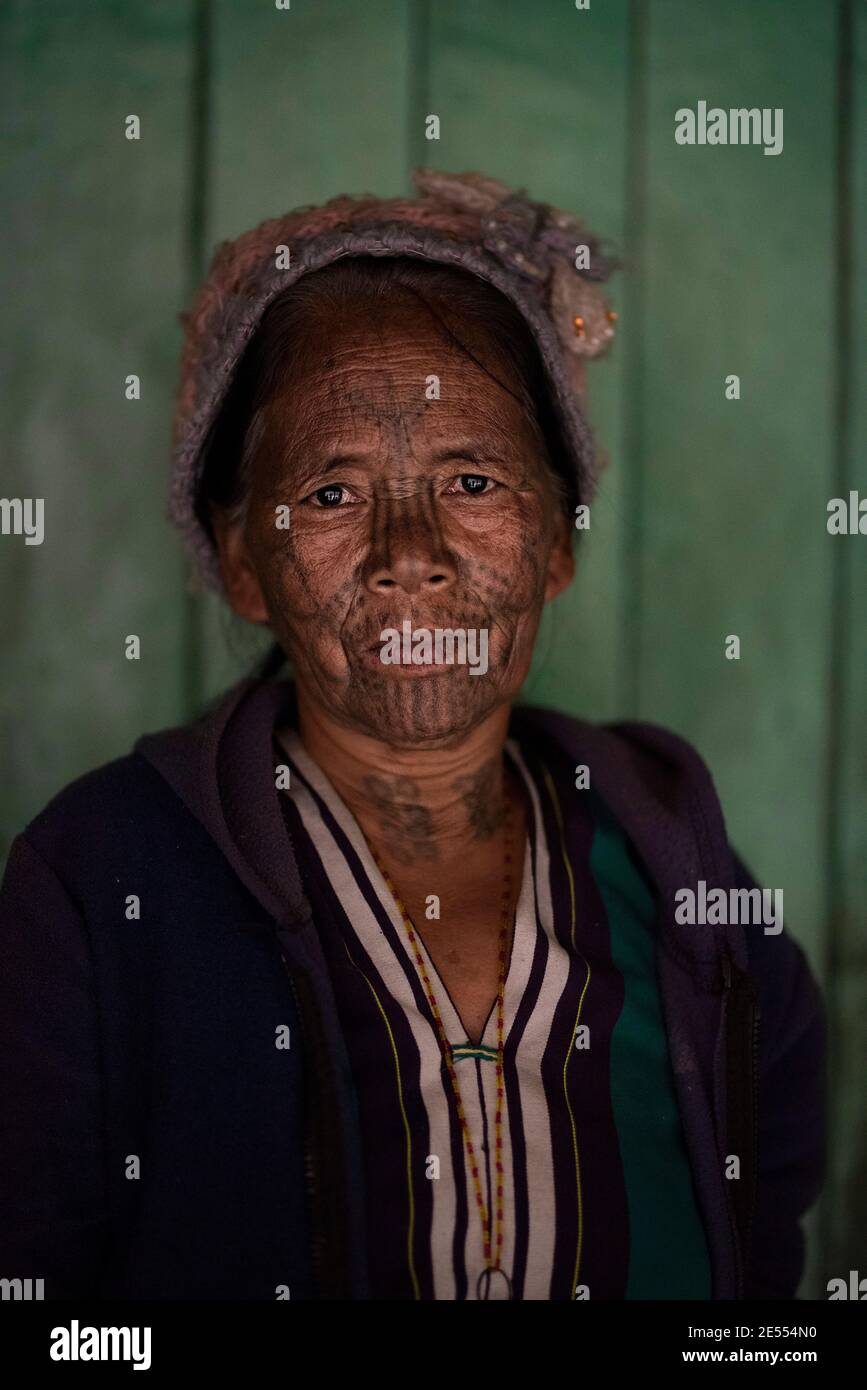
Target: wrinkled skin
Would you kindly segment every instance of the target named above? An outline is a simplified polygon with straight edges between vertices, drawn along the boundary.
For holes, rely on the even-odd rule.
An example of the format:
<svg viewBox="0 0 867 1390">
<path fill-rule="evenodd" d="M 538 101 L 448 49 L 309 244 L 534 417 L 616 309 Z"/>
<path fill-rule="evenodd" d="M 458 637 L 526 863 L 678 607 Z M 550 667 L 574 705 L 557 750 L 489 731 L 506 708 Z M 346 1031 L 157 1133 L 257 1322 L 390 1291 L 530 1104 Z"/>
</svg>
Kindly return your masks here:
<svg viewBox="0 0 867 1390">
<path fill-rule="evenodd" d="M 572 576 L 567 526 L 559 516 L 540 441 L 516 394 L 520 388 L 482 342 L 477 353 L 489 372 L 448 341 L 423 309 L 399 305 L 380 310 L 376 321 L 337 324 L 321 339 L 330 345 L 326 360 L 309 354 L 269 412 L 267 445 L 253 479 L 246 527 L 219 538 L 231 601 L 238 612 L 255 622 L 267 621 L 295 664 L 299 688 L 337 723 L 403 747 L 440 746 L 460 738 L 515 695 L 527 674 L 542 607 Z M 488 671 L 473 675 L 468 664 L 414 670 L 379 661 L 380 635 L 387 628 L 401 629 L 405 619 L 417 626 L 488 630 Z M 433 372 L 440 377 L 441 400 L 425 399 L 425 379 Z M 289 530 L 275 527 L 275 507 L 291 505 Z"/>
</svg>

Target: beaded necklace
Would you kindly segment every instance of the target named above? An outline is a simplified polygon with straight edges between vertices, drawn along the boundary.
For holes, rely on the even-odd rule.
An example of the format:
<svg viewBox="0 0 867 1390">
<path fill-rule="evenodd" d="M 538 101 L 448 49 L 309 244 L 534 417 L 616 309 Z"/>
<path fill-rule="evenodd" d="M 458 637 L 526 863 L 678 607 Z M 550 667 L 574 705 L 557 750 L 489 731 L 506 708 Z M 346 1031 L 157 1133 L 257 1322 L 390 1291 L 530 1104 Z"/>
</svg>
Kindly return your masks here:
<svg viewBox="0 0 867 1390">
<path fill-rule="evenodd" d="M 458 1116 L 481 1221 L 484 1260 L 486 1265 L 477 1282 L 477 1298 L 488 1299 L 493 1278 L 498 1274 L 505 1280 L 510 1300 L 512 1296 L 511 1281 L 500 1265 L 502 1254 L 504 1217 L 503 1206 L 502 1117 L 503 1098 L 504 992 L 506 978 L 512 895 L 512 809 L 506 794 L 504 814 L 504 864 L 499 941 L 499 962 L 497 1008 L 496 1106 L 494 1124 L 495 1226 L 492 1232 L 490 1217 L 483 1196 L 478 1162 L 463 1104 L 455 1064 L 414 925 L 374 847 L 368 846 L 401 916 L 434 1019 L 441 1052 L 454 1091 Z"/>
</svg>

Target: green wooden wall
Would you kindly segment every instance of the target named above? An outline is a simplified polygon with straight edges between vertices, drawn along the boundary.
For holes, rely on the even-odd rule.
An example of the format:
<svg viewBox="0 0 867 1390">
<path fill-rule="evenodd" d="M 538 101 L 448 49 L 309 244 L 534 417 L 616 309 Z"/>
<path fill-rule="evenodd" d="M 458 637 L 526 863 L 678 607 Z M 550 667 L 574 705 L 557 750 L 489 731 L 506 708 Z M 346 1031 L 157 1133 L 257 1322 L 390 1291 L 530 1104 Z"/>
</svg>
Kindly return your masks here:
<svg viewBox="0 0 867 1390">
<path fill-rule="evenodd" d="M 591 412 L 610 461 L 574 589 L 546 614 L 528 698 L 596 718 L 636 715 L 669 725 L 693 740 L 714 770 L 735 842 L 765 884 L 784 888 L 789 925 L 807 950 L 827 993 L 832 1029 L 833 1128 L 827 1194 L 811 1217 L 807 1296 L 822 1296 L 827 1278 L 867 1267 L 867 1117 L 862 1076 L 867 1045 L 867 643 L 867 538 L 827 535 L 827 499 L 867 485 L 867 343 L 867 4 L 851 0 L 595 0 L 581 13 L 570 0 L 294 0 L 285 12 L 268 0 L 6 0 L 0 14 L 2 64 L 4 377 L 0 493 L 47 499 L 44 545 L 1 536 L 0 847 L 71 777 L 127 750 L 138 733 L 182 720 L 238 673 L 259 648 L 215 604 L 190 591 L 186 568 L 163 517 L 171 406 L 182 310 L 215 242 L 288 208 L 343 192 L 407 192 L 412 165 L 482 170 L 578 213 L 619 247 L 628 264 L 612 295 L 622 317 L 614 356 L 590 369 Z M 784 153 L 766 158 L 758 148 L 682 148 L 673 141 L 674 109 L 708 105 L 784 108 Z M 124 399 L 127 374 L 142 376 L 142 400 Z M 424 116 L 440 116 L 441 141 L 424 140 Z M 727 634 L 741 636 L 741 661 L 723 658 Z M 124 638 L 140 635 L 142 660 L 125 660 Z M 741 400 L 725 400 L 724 377 L 741 376 Z M 141 141 L 123 138 L 129 113 L 142 120 Z"/>
</svg>

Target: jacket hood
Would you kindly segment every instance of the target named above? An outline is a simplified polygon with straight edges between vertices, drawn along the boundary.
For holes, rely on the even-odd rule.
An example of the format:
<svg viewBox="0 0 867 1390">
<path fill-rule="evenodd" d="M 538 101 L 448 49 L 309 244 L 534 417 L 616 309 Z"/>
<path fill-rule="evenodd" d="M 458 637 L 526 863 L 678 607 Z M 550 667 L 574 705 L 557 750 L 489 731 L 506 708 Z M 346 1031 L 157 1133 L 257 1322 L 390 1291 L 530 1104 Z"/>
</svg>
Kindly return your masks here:
<svg viewBox="0 0 867 1390">
<path fill-rule="evenodd" d="M 590 783 L 625 831 L 654 886 L 660 906 L 659 928 L 665 948 L 693 977 L 698 988 L 719 992 L 726 953 L 739 969 L 747 969 L 746 944 L 741 926 L 697 925 L 685 929 L 674 922 L 675 893 L 704 879 L 708 886 L 727 890 L 737 884 L 735 864 L 727 839 L 722 812 L 709 771 L 697 752 L 683 739 L 653 724 L 634 722 L 598 725 L 549 710 L 521 705 L 514 710 L 510 730 L 517 738 L 541 732 L 561 747 L 565 756 L 589 768 Z M 290 680 L 244 680 L 227 692 L 217 704 L 188 725 L 142 737 L 135 745 L 206 829 L 243 883 L 282 928 L 299 930 L 312 919 L 275 790 L 272 735 L 279 726 L 296 723 L 295 686 Z"/>
</svg>

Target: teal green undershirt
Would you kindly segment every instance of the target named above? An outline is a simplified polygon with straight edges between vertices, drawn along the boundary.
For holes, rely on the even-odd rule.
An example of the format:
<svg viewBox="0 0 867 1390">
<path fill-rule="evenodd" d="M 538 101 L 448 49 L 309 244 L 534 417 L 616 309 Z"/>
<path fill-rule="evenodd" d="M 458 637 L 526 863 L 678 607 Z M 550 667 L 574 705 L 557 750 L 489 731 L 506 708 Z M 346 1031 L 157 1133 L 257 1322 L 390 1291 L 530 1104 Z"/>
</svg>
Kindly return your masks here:
<svg viewBox="0 0 867 1390">
<path fill-rule="evenodd" d="M 710 1299 L 712 1286 L 708 1250 L 684 1143 L 656 973 L 655 954 L 656 903 L 647 882 L 632 857 L 624 834 L 597 797 L 593 797 L 596 827 L 591 852 L 591 870 L 605 906 L 610 932 L 611 957 L 625 984 L 623 1007 L 612 1034 L 610 1063 L 612 1107 L 619 1138 L 629 1211 L 630 1251 L 626 1299 Z"/>
</svg>

